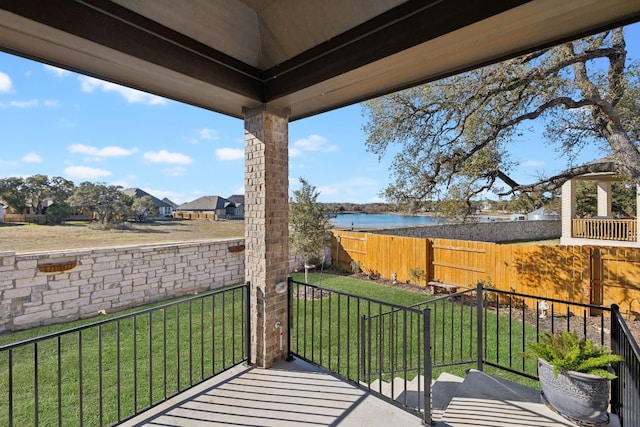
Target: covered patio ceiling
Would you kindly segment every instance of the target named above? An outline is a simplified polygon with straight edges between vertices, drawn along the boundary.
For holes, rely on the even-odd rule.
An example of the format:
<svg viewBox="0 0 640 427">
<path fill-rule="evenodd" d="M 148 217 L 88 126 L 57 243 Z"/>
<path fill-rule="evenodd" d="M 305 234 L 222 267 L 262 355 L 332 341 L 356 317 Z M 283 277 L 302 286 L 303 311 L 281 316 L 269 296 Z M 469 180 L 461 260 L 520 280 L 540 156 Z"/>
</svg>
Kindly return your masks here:
<svg viewBox="0 0 640 427">
<path fill-rule="evenodd" d="M 261 106 L 287 112 L 291 121 L 432 80 L 564 41 L 640 20 L 640 0 L 317 0 L 0 0 L 0 49 L 12 53 L 239 118 L 243 117 L 243 110 Z"/>
</svg>

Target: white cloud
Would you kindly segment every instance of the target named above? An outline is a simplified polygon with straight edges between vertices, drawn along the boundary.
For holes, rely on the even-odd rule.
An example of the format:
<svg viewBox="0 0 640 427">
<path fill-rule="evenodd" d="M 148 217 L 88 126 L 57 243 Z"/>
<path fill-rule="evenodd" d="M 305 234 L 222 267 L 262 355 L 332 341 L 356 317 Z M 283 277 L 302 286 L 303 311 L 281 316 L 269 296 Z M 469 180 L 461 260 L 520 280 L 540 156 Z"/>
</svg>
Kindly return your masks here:
<svg viewBox="0 0 640 427">
<path fill-rule="evenodd" d="M 127 149 L 115 146 L 109 146 L 102 148 L 80 144 L 73 144 L 68 147 L 68 149 L 71 153 L 91 156 L 93 160 L 98 161 L 104 158 L 111 157 L 123 157 L 133 155 L 138 151 L 137 148 Z"/>
<path fill-rule="evenodd" d="M 327 139 L 319 135 L 312 134 L 307 137 L 300 139 L 296 141 L 292 144 L 292 150 L 297 149 L 303 151 L 311 151 L 330 152 L 338 150 L 338 146 L 334 145 L 331 145 Z"/>
<path fill-rule="evenodd" d="M 18 163 L 14 161 L 9 161 L 0 159 L 0 166 L 3 167 L 13 167 L 18 165 Z"/>
<path fill-rule="evenodd" d="M 175 203 L 183 203 L 186 199 L 186 195 L 183 193 L 179 193 L 171 191 L 156 189 L 146 187 L 142 190 L 152 195 L 161 200 L 165 198 L 169 199 Z"/>
<path fill-rule="evenodd" d="M 41 156 L 36 153 L 32 152 L 26 154 L 26 155 L 22 157 L 22 161 L 28 163 L 42 163 L 43 160 Z"/>
<path fill-rule="evenodd" d="M 81 88 L 84 93 L 92 93 L 96 90 L 100 90 L 104 92 L 114 92 L 120 95 L 130 103 L 140 103 L 148 105 L 160 105 L 165 104 L 167 100 L 161 97 L 134 89 L 125 87 L 114 83 L 103 81 L 92 77 L 80 76 Z"/>
<path fill-rule="evenodd" d="M 54 74 L 58 77 L 65 77 L 71 75 L 71 72 L 67 70 L 45 64 L 44 66 L 45 70 L 46 70 Z"/>
<path fill-rule="evenodd" d="M 64 169 L 67 177 L 71 178 L 92 180 L 103 177 L 110 176 L 111 172 L 103 169 L 95 168 L 84 166 L 71 166 Z"/>
<path fill-rule="evenodd" d="M 172 153 L 165 150 L 160 151 L 156 152 L 148 151 L 150 152 L 145 152 L 143 156 L 146 161 L 153 163 L 159 163 L 182 164 L 189 164 L 194 161 L 188 156 L 180 153 Z"/>
<path fill-rule="evenodd" d="M 214 129 L 204 128 L 199 131 L 200 138 L 204 140 L 218 140 L 219 138 L 218 132 Z"/>
<path fill-rule="evenodd" d="M 528 160 L 523 162 L 519 165 L 522 167 L 540 167 L 545 165 L 545 163 L 544 161 L 532 160 Z"/>
<path fill-rule="evenodd" d="M 179 166 L 175 166 L 177 167 L 163 169 L 163 174 L 166 176 L 170 176 L 174 177 L 178 176 L 182 176 L 186 174 L 187 170 L 185 167 Z"/>
<path fill-rule="evenodd" d="M 303 155 L 302 151 L 299 149 L 294 147 L 290 147 L 288 153 L 290 158 L 291 157 L 299 157 Z"/>
<path fill-rule="evenodd" d="M 328 196 L 326 195 L 331 195 L 338 194 L 339 190 L 337 188 L 328 186 L 322 186 L 317 188 L 318 192 L 323 195 Z"/>
<path fill-rule="evenodd" d="M 45 107 L 56 107 L 59 105 L 59 101 L 58 100 L 48 99 L 43 101 L 43 103 Z"/>
<path fill-rule="evenodd" d="M 244 159 L 244 149 L 224 148 L 220 148 L 215 150 L 215 154 L 217 159 L 225 161 L 228 160 L 235 160 Z"/>
<path fill-rule="evenodd" d="M 24 101 L 10 101 L 9 104 L 10 106 L 18 108 L 30 108 L 39 106 L 39 102 L 36 98 L 32 100 Z"/>
<path fill-rule="evenodd" d="M 377 193 L 382 185 L 379 182 L 373 179 L 362 177 L 355 177 L 330 185 L 321 185 L 317 187 L 321 199 L 328 196 L 339 196 L 332 199 L 338 198 L 344 201 L 349 200 L 359 200 L 360 204 L 365 201 L 360 201 L 363 196 L 368 193 Z"/>
<path fill-rule="evenodd" d="M 0 72 L 0 93 L 10 92 L 13 88 L 11 79 L 10 78 L 7 74 Z"/>
</svg>

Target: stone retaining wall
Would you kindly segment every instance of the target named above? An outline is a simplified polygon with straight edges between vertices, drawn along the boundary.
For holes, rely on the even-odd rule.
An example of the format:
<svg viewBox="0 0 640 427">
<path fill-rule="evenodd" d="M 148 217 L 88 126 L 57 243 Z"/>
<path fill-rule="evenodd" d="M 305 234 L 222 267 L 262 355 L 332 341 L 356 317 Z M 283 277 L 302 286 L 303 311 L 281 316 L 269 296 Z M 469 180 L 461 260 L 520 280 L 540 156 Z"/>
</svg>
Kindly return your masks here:
<svg viewBox="0 0 640 427">
<path fill-rule="evenodd" d="M 110 312 L 200 291 L 204 291 L 244 281 L 244 239 L 223 240 L 142 246 L 91 249 L 17 255 L 13 252 L 0 252 L 0 332 L 10 331 L 48 324 L 63 322 L 94 316 L 102 312 Z"/>
<path fill-rule="evenodd" d="M 376 229 L 366 230 L 366 232 L 374 234 L 393 235 L 408 237 L 431 238 L 438 238 L 490 242 L 525 241 L 551 239 L 561 238 L 561 221 L 555 220 L 537 220 L 535 221 L 506 221 L 484 222 L 469 224 L 453 224 L 431 225 L 419 227 Z"/>
</svg>

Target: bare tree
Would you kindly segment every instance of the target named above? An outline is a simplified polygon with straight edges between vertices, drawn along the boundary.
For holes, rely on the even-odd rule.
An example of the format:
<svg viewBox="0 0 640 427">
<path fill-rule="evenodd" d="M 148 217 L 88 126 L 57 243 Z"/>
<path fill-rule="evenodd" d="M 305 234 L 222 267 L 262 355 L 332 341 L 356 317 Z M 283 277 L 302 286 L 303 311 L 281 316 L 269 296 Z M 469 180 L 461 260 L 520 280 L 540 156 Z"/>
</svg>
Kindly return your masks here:
<svg viewBox="0 0 640 427">
<path fill-rule="evenodd" d="M 640 120 L 638 100 L 640 93 L 638 62 L 627 61 L 623 29 L 614 30 L 561 45 L 498 64 L 372 100 L 363 104 L 363 112 L 367 120 L 364 129 L 368 135 L 367 148 L 381 158 L 393 144 L 401 146 L 392 163 L 392 183 L 383 193 L 389 201 L 410 205 L 429 198 L 442 197 L 464 202 L 455 209 L 467 208 L 465 214 L 471 210 L 470 199 L 489 190 L 505 195 L 515 192 L 550 191 L 558 188 L 567 180 L 585 173 L 606 171 L 619 173 L 636 183 L 640 182 L 640 153 L 637 146 Z M 571 163 L 582 148 L 589 144 L 599 144 L 607 158 L 602 161 L 571 167 L 561 174 L 529 184 L 518 183 L 508 175 L 519 165 L 509 158 L 508 146 L 531 119 L 545 122 L 545 137 Z M 501 188 L 502 182 L 508 185 L 507 189 Z"/>
</svg>

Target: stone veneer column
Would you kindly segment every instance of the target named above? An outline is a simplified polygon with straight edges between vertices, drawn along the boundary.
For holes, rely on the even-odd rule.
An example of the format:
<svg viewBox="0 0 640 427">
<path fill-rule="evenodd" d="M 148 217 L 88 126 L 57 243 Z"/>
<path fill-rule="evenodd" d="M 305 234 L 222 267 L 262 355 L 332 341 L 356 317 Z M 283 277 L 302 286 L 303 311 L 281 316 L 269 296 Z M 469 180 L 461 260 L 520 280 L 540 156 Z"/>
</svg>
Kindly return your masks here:
<svg viewBox="0 0 640 427">
<path fill-rule="evenodd" d="M 611 190 L 612 186 L 610 181 L 598 181 L 597 184 L 597 216 L 611 216 L 611 211 L 612 197 Z"/>
<path fill-rule="evenodd" d="M 576 182 L 573 180 L 568 180 L 563 184 L 561 189 L 562 217 L 562 233 L 561 235 L 562 239 L 570 239 L 573 237 L 572 232 L 572 220 L 576 215 Z"/>
<path fill-rule="evenodd" d="M 286 114 L 269 111 L 264 107 L 245 111 L 245 279 L 251 283 L 251 348 L 250 363 L 266 368 L 286 356 L 286 348 L 288 328 L 287 315 L 287 289 L 275 285 L 287 281 L 289 248 L 288 237 L 288 118 Z M 279 321 L 281 330 L 276 327 Z"/>
</svg>

